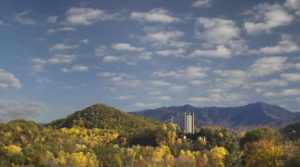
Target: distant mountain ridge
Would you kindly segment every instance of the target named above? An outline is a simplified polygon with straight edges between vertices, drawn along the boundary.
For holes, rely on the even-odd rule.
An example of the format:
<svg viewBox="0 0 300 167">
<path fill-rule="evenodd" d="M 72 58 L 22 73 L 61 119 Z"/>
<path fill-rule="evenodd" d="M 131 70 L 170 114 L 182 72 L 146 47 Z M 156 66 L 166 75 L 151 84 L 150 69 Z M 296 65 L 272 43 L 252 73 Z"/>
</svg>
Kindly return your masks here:
<svg viewBox="0 0 300 167">
<path fill-rule="evenodd" d="M 177 106 L 167 107 L 163 107 L 155 109 L 149 109 L 132 113 L 134 114 L 157 120 L 164 122 L 169 122 L 172 116 L 176 116 L 178 113 L 187 112 L 195 112 L 195 125 L 198 127 L 204 125 L 216 125 L 232 129 L 245 129 L 259 127 L 281 127 L 287 124 L 300 119 L 300 113 L 292 112 L 279 106 L 269 104 L 262 102 L 258 102 L 256 103 L 251 103 L 243 106 L 233 107 L 197 107 L 190 105 Z"/>
</svg>

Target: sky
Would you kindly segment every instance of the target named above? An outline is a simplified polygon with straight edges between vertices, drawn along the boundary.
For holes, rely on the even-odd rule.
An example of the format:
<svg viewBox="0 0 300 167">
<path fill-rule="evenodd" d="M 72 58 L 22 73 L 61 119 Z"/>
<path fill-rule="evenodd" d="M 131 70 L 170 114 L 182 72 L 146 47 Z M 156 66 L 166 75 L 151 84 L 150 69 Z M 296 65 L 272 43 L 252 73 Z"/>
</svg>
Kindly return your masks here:
<svg viewBox="0 0 300 167">
<path fill-rule="evenodd" d="M 47 122 L 65 116 L 95 103 L 104 103 L 126 111 L 136 111 L 164 106 L 174 106 L 188 104 L 199 106 L 237 106 L 259 101 L 279 105 L 293 111 L 300 111 L 300 0 L 250 0 L 246 1 L 234 0 L 147 0 L 88 0 L 84 1 L 72 0 L 0 0 L 0 120 L 4 121 L 22 118 L 30 119 L 40 122 Z"/>
</svg>

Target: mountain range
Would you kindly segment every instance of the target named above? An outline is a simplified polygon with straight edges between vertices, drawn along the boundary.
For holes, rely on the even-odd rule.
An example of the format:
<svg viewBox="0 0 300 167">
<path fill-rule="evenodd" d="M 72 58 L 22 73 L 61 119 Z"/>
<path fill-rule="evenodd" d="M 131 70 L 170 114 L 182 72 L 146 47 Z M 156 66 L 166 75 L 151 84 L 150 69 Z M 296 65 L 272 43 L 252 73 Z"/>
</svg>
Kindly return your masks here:
<svg viewBox="0 0 300 167">
<path fill-rule="evenodd" d="M 300 120 L 300 113 L 296 112 L 292 112 L 279 106 L 269 104 L 262 102 L 253 103 L 236 107 L 197 107 L 190 105 L 163 107 L 155 109 L 148 109 L 137 112 L 133 112 L 133 114 L 161 121 L 162 122 L 170 122 L 172 116 L 175 117 L 181 113 L 186 112 L 193 112 L 195 115 L 195 126 L 198 127 L 205 125 L 216 125 L 232 129 L 240 130 L 259 127 L 281 127 L 293 122 Z"/>
</svg>

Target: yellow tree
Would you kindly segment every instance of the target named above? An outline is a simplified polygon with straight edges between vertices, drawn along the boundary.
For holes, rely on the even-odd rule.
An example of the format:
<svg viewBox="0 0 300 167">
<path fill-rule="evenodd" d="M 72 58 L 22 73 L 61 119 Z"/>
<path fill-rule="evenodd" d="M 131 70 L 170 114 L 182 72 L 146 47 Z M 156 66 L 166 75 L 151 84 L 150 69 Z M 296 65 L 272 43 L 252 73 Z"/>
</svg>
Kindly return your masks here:
<svg viewBox="0 0 300 167">
<path fill-rule="evenodd" d="M 226 148 L 222 147 L 215 147 L 213 148 L 208 152 L 209 166 L 216 167 L 225 167 L 224 161 L 226 157 L 229 153 Z"/>
<path fill-rule="evenodd" d="M 277 167 L 282 166 L 282 159 L 284 154 L 281 146 L 279 146 L 270 141 L 264 140 L 260 140 L 262 141 L 255 142 L 251 144 L 248 144 L 245 149 L 245 158 L 246 166 L 253 167 L 253 166 L 258 167 Z"/>
</svg>

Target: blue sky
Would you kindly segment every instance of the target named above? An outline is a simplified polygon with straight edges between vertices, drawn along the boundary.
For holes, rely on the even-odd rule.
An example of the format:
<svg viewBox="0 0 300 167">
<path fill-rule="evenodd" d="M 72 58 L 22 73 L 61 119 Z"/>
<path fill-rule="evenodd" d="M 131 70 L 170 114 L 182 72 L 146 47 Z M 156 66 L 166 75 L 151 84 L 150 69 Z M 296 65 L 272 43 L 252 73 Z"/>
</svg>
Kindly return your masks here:
<svg viewBox="0 0 300 167">
<path fill-rule="evenodd" d="M 130 0 L 114 1 L 71 1 L 53 0 L 49 1 L 29 0 L 20 1 L 14 0 L 1 0 L 0 8 L 0 120 L 9 120 L 19 118 L 27 118 L 42 122 L 46 122 L 69 114 L 94 103 L 105 103 L 125 111 L 134 111 L 165 106 L 188 104 L 199 106 L 236 106 L 258 101 L 262 101 L 282 106 L 293 111 L 300 111 L 300 38 L 299 34 L 300 20 L 300 0 L 269 1 L 255 0 L 248 1 L 232 0 L 168 0 L 134 1 Z"/>
</svg>

